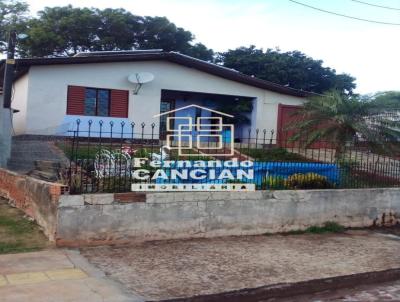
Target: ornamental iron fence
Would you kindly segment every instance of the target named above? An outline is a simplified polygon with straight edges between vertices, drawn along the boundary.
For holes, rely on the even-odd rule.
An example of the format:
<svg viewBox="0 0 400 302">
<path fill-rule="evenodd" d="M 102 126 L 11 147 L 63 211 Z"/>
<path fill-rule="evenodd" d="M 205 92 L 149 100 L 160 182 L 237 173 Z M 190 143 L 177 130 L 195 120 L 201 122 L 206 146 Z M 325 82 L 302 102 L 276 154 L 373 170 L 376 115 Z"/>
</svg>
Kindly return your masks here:
<svg viewBox="0 0 400 302">
<path fill-rule="evenodd" d="M 78 119 L 75 130 L 69 132 L 64 143 L 58 145 L 69 159 L 69 166 L 66 173 L 66 178 L 72 194 L 111 192 L 130 192 L 132 183 L 155 184 L 240 184 L 251 183 L 259 190 L 347 188 L 400 187 L 400 155 L 388 151 L 384 144 L 371 146 L 367 142 L 355 139 L 338 148 L 329 140 L 307 144 L 303 141 L 293 141 L 283 133 L 266 130 L 245 130 L 235 134 L 210 128 L 200 133 L 196 128 L 177 133 L 159 132 L 155 124 L 126 124 L 122 122 L 116 127 L 111 121 L 106 128 L 103 122 L 95 124 L 90 121 L 84 126 Z"/>
</svg>

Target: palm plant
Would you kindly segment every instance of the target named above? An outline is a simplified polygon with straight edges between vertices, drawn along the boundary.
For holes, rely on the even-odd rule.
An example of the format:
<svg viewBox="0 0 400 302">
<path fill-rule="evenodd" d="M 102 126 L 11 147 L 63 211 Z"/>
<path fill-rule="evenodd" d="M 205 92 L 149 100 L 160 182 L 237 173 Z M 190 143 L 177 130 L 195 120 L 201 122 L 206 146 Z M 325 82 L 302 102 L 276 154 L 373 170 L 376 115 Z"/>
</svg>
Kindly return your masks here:
<svg viewBox="0 0 400 302">
<path fill-rule="evenodd" d="M 399 149 L 400 139 L 400 115 L 398 115 L 399 110 L 395 110 L 395 103 L 386 101 L 383 103 L 381 98 L 374 96 L 369 96 L 365 97 L 345 95 L 336 91 L 331 91 L 324 95 L 313 97 L 304 104 L 304 106 L 293 114 L 294 122 L 286 129 L 291 129 L 295 132 L 289 140 L 301 142 L 306 148 L 319 141 L 329 142 L 336 151 L 336 159 L 340 158 L 346 145 L 358 139 L 373 150 L 382 146 L 387 151 L 392 152 Z"/>
</svg>

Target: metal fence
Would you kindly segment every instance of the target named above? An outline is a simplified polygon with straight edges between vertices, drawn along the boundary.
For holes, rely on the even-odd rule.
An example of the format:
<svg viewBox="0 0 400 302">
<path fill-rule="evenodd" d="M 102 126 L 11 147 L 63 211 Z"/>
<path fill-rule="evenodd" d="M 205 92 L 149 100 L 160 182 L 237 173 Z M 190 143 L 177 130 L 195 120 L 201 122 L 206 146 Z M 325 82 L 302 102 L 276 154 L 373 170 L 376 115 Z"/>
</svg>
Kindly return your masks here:
<svg viewBox="0 0 400 302">
<path fill-rule="evenodd" d="M 130 192 L 132 183 L 164 184 L 194 183 L 203 184 L 240 183 L 253 183 L 258 190 L 348 188 L 400 187 L 400 156 L 388 152 L 384 146 L 375 146 L 372 150 L 364 141 L 347 142 L 338 155 L 331 141 L 320 141 L 309 146 L 300 141 L 292 141 L 281 133 L 265 130 L 246 131 L 243 135 L 234 137 L 229 141 L 222 136 L 222 142 L 215 136 L 203 137 L 195 147 L 184 142 L 168 141 L 173 149 L 165 147 L 168 133 L 157 133 L 155 124 L 147 125 L 140 125 L 120 123 L 117 131 L 114 123 L 107 125 L 107 131 L 102 122 L 96 124 L 89 122 L 84 128 L 78 120 L 75 131 L 70 131 L 64 143 L 58 145 L 71 161 L 65 175 L 72 194 L 107 192 Z M 182 175 L 193 173 L 197 168 L 202 170 L 202 179 L 183 179 Z M 223 179 L 219 178 L 223 170 L 229 170 L 234 179 Z M 183 147 L 185 156 L 179 154 L 178 146 Z M 253 177 L 248 179 L 249 169 L 253 171 Z M 163 171 L 161 176 L 156 178 L 158 169 Z M 159 166 L 152 166 L 150 161 L 155 161 Z M 143 176 L 140 170 L 145 170 L 149 173 Z M 231 146 L 233 150 L 232 155 L 227 155 L 231 150 Z M 240 174 L 239 168 L 245 171 Z M 212 168 L 215 172 L 209 173 Z M 216 134 L 212 131 L 208 134 Z"/>
</svg>

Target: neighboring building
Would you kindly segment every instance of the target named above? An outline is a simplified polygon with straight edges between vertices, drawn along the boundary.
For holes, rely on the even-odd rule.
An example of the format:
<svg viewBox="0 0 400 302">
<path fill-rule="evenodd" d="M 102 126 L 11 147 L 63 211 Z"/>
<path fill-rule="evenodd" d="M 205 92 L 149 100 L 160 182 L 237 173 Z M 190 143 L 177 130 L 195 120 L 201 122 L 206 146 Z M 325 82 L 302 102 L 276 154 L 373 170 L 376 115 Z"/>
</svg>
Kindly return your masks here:
<svg viewBox="0 0 400 302">
<path fill-rule="evenodd" d="M 98 131 L 98 121 L 104 121 L 104 127 L 109 127 L 109 121 L 114 120 L 114 131 L 120 131 L 120 122 L 124 120 L 126 124 L 134 123 L 139 127 L 143 122 L 148 127 L 155 122 L 154 133 L 163 132 L 166 127 L 164 115 L 154 119 L 155 115 L 192 104 L 223 111 L 224 104 L 241 101 L 252 102 L 252 111 L 247 114 L 252 123 L 236 125 L 235 137 L 243 136 L 250 130 L 263 129 L 276 131 L 283 127 L 282 120 L 285 108 L 302 104 L 308 93 L 286 87 L 245 75 L 239 72 L 173 52 L 156 51 L 100 52 L 82 53 L 74 57 L 62 58 L 46 58 L 18 59 L 16 63 L 17 75 L 14 86 L 13 108 L 20 111 L 14 115 L 14 129 L 16 134 L 68 135 L 68 130 L 73 130 L 77 119 L 82 120 L 80 131 L 87 131 L 87 121 L 93 120 L 93 132 Z M 133 92 L 138 88 L 127 79 L 129 75 L 149 72 L 155 76 L 153 81 L 143 84 L 137 94 Z M 206 117 L 208 113 L 196 108 L 187 108 L 183 116 L 200 117 Z"/>
</svg>

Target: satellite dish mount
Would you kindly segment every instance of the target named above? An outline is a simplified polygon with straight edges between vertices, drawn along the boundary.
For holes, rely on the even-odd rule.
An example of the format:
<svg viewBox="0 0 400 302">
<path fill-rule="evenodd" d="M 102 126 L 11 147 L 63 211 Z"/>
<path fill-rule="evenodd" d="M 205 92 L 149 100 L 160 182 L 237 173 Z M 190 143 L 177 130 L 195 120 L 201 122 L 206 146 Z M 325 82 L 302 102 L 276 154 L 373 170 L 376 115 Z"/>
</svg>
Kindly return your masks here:
<svg viewBox="0 0 400 302">
<path fill-rule="evenodd" d="M 136 95 L 137 95 L 143 84 L 148 83 L 154 80 L 154 76 L 152 73 L 146 72 L 142 72 L 138 73 L 135 73 L 128 76 L 128 81 L 134 84 L 133 94 Z"/>
</svg>

